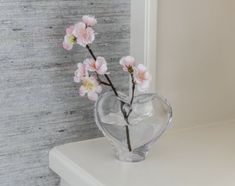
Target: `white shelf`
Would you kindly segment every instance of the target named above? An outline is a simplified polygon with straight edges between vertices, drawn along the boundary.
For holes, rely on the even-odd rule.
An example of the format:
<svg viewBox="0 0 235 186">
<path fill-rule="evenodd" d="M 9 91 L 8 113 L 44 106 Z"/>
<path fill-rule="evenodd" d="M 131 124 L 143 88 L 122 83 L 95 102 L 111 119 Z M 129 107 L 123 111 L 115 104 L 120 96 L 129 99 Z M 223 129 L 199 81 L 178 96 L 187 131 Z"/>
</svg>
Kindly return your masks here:
<svg viewBox="0 0 235 186">
<path fill-rule="evenodd" d="M 192 128 L 174 132 L 169 132 L 158 141 L 150 152 L 148 157 L 145 161 L 138 163 L 123 163 L 115 159 L 112 148 L 108 141 L 104 138 L 100 138 L 81 142 L 67 144 L 62 146 L 56 147 L 50 151 L 50 168 L 58 174 L 63 181 L 63 185 L 78 186 L 235 186 L 235 122 L 228 122 L 217 125 L 211 125 L 203 127 Z"/>
</svg>

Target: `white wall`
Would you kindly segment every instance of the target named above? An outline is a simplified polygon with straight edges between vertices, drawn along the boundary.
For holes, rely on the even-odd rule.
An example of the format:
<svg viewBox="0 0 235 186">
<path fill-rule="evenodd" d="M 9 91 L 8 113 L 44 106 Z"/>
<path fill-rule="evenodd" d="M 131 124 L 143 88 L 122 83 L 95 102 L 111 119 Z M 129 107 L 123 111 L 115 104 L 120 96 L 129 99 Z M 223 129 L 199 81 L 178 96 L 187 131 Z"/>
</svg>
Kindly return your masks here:
<svg viewBox="0 0 235 186">
<path fill-rule="evenodd" d="M 174 128 L 180 128 L 187 127 L 193 125 L 210 123 L 217 121 L 234 119 L 235 117 L 235 20 L 235 0 L 159 0 L 158 9 L 158 46 L 157 52 L 158 56 L 157 63 L 157 86 L 160 93 L 169 99 L 174 109 Z"/>
</svg>

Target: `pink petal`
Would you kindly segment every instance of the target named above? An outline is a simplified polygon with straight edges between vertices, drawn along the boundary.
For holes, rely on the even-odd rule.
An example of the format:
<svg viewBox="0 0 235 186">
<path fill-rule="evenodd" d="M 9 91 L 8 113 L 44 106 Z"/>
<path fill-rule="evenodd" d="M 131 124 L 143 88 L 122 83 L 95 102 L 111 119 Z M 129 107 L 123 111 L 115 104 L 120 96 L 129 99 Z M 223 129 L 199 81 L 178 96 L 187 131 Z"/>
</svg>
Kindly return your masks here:
<svg viewBox="0 0 235 186">
<path fill-rule="evenodd" d="M 135 62 L 135 58 L 131 56 L 126 56 L 125 59 L 126 63 L 130 64 L 134 64 Z"/>
<path fill-rule="evenodd" d="M 83 22 L 88 26 L 94 26 L 97 22 L 97 21 L 94 16 L 84 15 L 82 18 Z"/>
<path fill-rule="evenodd" d="M 122 58 L 121 59 L 119 63 L 123 66 L 123 70 L 126 71 L 128 71 L 128 67 L 133 67 L 135 63 L 135 58 L 131 56 L 126 56 Z"/>
<path fill-rule="evenodd" d="M 137 67 L 138 70 L 142 72 L 146 71 L 146 67 L 142 64 L 139 64 Z"/>
<path fill-rule="evenodd" d="M 93 29 L 89 27 L 85 30 L 87 31 L 87 36 L 86 40 L 87 44 L 90 44 L 94 41 L 95 37 L 95 33 Z"/>
<path fill-rule="evenodd" d="M 97 71 L 98 74 L 103 75 L 107 73 L 107 66 L 106 65 L 102 65 Z"/>
<path fill-rule="evenodd" d="M 152 78 L 151 74 L 149 72 L 145 72 L 145 79 L 150 81 Z"/>
<path fill-rule="evenodd" d="M 96 60 L 96 64 L 97 68 L 98 68 L 104 64 L 106 63 L 106 61 L 104 57 L 102 57 L 98 56 Z"/>
<path fill-rule="evenodd" d="M 73 45 L 65 42 L 63 42 L 63 48 L 66 50 L 71 50 L 73 47 Z"/>
<path fill-rule="evenodd" d="M 97 57 L 97 59 L 95 63 L 96 65 L 97 73 L 101 75 L 105 74 L 107 71 L 107 64 L 105 58 L 101 57 Z"/>
<path fill-rule="evenodd" d="M 95 35 L 94 30 L 90 27 L 86 27 L 85 23 L 81 22 L 80 22 L 76 24 L 74 29 L 73 34 L 77 39 L 77 43 L 82 46 L 84 47 L 88 44 L 91 44 L 94 40 L 95 39 Z"/>
<path fill-rule="evenodd" d="M 82 85 L 79 90 L 80 97 L 81 96 L 86 96 L 84 95 L 88 92 L 87 91 L 83 85 Z"/>
<path fill-rule="evenodd" d="M 80 33 L 86 29 L 86 27 L 85 23 L 81 22 L 78 23 L 74 25 L 74 29 L 72 34 L 76 37 L 78 37 L 79 33 Z"/>
<path fill-rule="evenodd" d="M 77 65 L 78 69 L 76 70 L 74 74 L 75 76 L 74 80 L 76 81 L 74 82 L 80 82 L 81 79 L 89 75 L 88 74 L 88 73 L 85 65 L 81 63 L 78 63 Z"/>
<path fill-rule="evenodd" d="M 85 43 L 81 37 L 78 37 L 77 40 L 77 44 L 78 44 L 83 47 L 86 47 L 87 43 L 86 45 L 86 41 Z"/>
<path fill-rule="evenodd" d="M 83 63 L 85 65 L 86 65 L 87 70 L 92 71 L 92 72 L 96 71 L 95 64 L 95 60 L 93 59 L 85 59 Z"/>
<path fill-rule="evenodd" d="M 74 30 L 74 25 L 69 26 L 66 30 L 66 34 L 71 35 L 72 35 L 72 34 Z"/>
<path fill-rule="evenodd" d="M 84 47 L 86 47 L 86 45 L 90 44 L 94 41 L 95 37 L 95 34 L 92 28 L 88 27 L 85 31 L 80 31 L 82 32 L 78 34 L 77 39 L 77 43 L 80 45 Z"/>
<path fill-rule="evenodd" d="M 96 101 L 98 98 L 98 94 L 94 92 L 88 92 L 88 99 L 93 100 L 91 101 Z"/>
<path fill-rule="evenodd" d="M 79 83 L 80 83 L 81 79 L 79 77 L 75 76 L 74 77 L 74 82 Z"/>
<path fill-rule="evenodd" d="M 125 57 L 123 57 L 121 58 L 119 63 L 124 66 L 125 64 Z"/>
<path fill-rule="evenodd" d="M 79 69 L 83 68 L 83 64 L 82 63 L 78 63 L 77 65 L 78 69 Z"/>
</svg>

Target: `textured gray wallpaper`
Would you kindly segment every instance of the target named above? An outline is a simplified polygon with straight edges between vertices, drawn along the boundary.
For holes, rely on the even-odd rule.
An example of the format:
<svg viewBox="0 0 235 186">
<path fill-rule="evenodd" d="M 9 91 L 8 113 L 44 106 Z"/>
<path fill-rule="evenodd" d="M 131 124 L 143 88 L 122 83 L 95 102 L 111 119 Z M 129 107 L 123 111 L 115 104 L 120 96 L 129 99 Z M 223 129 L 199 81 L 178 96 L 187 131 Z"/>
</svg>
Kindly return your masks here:
<svg viewBox="0 0 235 186">
<path fill-rule="evenodd" d="M 78 97 L 78 87 L 73 81 L 73 72 L 75 71 L 77 62 L 81 62 L 88 54 L 84 48 L 76 47 L 70 52 L 64 51 L 62 44 L 66 26 L 78 21 L 83 14 L 89 14 L 96 15 L 98 23 L 95 29 L 98 34 L 95 42 L 92 46 L 96 54 L 105 56 L 109 64 L 111 70 L 115 85 L 120 88 L 126 90 L 127 84 L 122 83 L 128 79 L 122 72 L 118 62 L 120 57 L 129 53 L 129 30 L 130 4 L 129 0 L 7 0 L 0 0 L 0 118 L 0 186 L 53 186 L 58 185 L 59 181 L 58 177 L 48 169 L 48 151 L 56 145 L 96 137 L 101 135 L 94 123 L 93 114 L 93 103 L 85 98 Z"/>
</svg>

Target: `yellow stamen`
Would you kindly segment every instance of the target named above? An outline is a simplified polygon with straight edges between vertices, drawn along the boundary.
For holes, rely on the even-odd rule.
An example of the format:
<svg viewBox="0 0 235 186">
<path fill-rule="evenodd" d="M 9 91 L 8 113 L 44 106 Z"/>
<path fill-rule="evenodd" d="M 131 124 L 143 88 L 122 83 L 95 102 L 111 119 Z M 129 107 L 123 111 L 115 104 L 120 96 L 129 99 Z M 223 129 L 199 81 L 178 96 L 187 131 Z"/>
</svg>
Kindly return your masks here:
<svg viewBox="0 0 235 186">
<path fill-rule="evenodd" d="M 74 44 L 76 41 L 76 37 L 72 35 L 68 36 L 68 39 L 69 43 Z"/>
<path fill-rule="evenodd" d="M 96 86 L 91 80 L 87 79 L 85 80 L 84 80 L 83 84 L 85 88 L 89 91 L 94 91 L 96 88 Z"/>
</svg>

